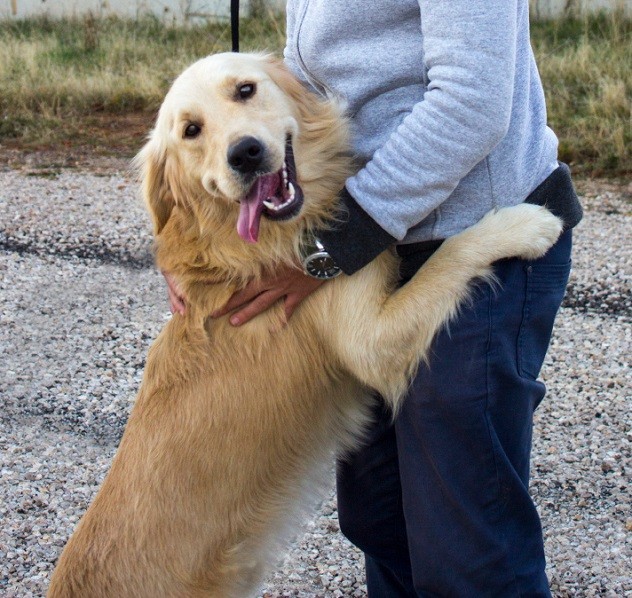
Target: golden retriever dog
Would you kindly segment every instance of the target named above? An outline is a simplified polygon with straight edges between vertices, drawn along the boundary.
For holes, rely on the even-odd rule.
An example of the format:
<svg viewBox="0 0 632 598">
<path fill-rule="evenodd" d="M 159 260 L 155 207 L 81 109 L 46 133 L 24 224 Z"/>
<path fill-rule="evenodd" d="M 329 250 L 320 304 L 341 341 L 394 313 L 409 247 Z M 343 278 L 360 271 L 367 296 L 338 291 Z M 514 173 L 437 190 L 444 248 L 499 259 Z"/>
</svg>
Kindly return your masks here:
<svg viewBox="0 0 632 598">
<path fill-rule="evenodd" d="M 336 196 L 354 167 L 348 151 L 348 128 L 338 105 L 310 94 L 273 58 L 261 55 L 221 54 L 199 60 L 176 79 L 159 112 L 154 130 L 138 157 L 145 200 L 154 222 L 157 267 L 173 274 L 188 297 L 186 314 L 172 317 L 151 347 L 141 388 L 114 461 L 101 488 L 61 555 L 48 594 L 52 598 L 123 598 L 241 597 L 253 596 L 316 490 L 318 477 L 331 466 L 332 457 L 357 445 L 367 424 L 370 399 L 378 392 L 395 412 L 419 361 L 424 359 L 435 333 L 459 310 L 474 279 L 491 279 L 493 261 L 513 255 L 532 259 L 543 255 L 561 233 L 560 221 L 543 208 L 525 204 L 488 214 L 477 225 L 446 241 L 410 282 L 398 289 L 398 261 L 389 250 L 351 277 L 342 275 L 325 284 L 305 300 L 286 324 L 281 302 L 246 325 L 233 328 L 225 317 L 211 317 L 235 291 L 282 264 L 298 264 L 302 237 L 336 216 Z M 257 169 L 244 167 L 244 161 L 259 159 Z"/>
</svg>

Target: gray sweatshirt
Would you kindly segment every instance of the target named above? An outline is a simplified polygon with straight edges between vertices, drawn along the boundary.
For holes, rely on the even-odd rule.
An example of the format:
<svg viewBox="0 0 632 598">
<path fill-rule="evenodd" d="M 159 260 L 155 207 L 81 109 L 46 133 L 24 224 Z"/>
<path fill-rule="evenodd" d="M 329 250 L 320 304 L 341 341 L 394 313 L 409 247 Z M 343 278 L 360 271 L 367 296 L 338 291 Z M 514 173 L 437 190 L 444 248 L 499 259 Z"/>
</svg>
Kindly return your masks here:
<svg viewBox="0 0 632 598">
<path fill-rule="evenodd" d="M 352 121 L 355 149 L 364 167 L 346 182 L 352 201 L 395 242 L 407 243 L 446 238 L 474 223 L 492 208 L 520 204 L 557 166 L 557 136 L 547 127 L 544 94 L 529 40 L 528 0 L 313 0 L 290 0 L 287 5 L 287 44 L 284 57 L 290 69 L 316 91 L 345 101 Z"/>
</svg>

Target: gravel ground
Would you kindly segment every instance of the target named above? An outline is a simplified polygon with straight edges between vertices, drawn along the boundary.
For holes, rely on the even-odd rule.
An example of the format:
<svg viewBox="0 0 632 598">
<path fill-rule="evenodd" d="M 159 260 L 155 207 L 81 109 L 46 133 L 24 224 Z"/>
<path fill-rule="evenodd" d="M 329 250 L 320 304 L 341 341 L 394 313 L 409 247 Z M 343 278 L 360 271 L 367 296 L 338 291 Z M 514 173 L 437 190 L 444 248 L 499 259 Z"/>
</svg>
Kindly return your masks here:
<svg viewBox="0 0 632 598">
<path fill-rule="evenodd" d="M 164 284 L 151 265 L 149 222 L 138 199 L 136 183 L 124 171 L 10 170 L 0 171 L 0 359 L 3 365 L 0 381 L 0 597 L 42 596 L 59 551 L 95 493 L 109 465 L 140 381 L 148 346 L 169 316 Z M 632 470 L 632 418 L 631 409 L 632 301 L 630 289 L 632 259 L 630 186 L 585 183 L 585 218 L 576 231 L 576 251 L 571 283 L 542 375 L 549 388 L 548 398 L 538 411 L 534 444 L 532 491 L 543 518 L 551 583 L 555 597 L 632 596 L 632 519 L 630 477 Z M 323 506 L 259 595 L 270 598 L 290 596 L 311 597 L 364 596 L 362 557 L 339 533 L 335 501 L 331 488 Z"/>
</svg>

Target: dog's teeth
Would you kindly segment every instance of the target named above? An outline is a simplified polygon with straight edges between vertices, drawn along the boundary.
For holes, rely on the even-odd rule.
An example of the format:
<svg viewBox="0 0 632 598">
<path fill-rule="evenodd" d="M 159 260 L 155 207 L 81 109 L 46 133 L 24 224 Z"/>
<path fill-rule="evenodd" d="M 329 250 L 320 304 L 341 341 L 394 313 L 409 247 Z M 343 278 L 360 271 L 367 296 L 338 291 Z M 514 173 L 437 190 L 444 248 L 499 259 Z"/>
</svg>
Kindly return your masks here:
<svg viewBox="0 0 632 598">
<path fill-rule="evenodd" d="M 275 203 L 274 199 L 270 198 L 263 201 L 263 205 L 269 210 L 274 212 L 278 212 L 282 210 L 292 204 L 295 198 L 295 191 L 294 187 L 292 183 L 288 183 L 288 197 L 283 203 L 279 204 Z"/>
</svg>

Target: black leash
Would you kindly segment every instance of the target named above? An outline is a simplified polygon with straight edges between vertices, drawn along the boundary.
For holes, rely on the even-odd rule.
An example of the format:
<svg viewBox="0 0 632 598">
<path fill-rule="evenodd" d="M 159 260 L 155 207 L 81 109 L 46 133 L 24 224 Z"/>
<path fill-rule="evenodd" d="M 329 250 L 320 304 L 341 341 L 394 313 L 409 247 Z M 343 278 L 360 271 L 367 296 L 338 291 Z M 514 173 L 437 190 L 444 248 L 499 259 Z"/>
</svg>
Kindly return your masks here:
<svg viewBox="0 0 632 598">
<path fill-rule="evenodd" d="M 231 14 L 231 30 L 232 48 L 232 52 L 239 52 L 239 0 L 231 0 L 230 12 Z"/>
</svg>

